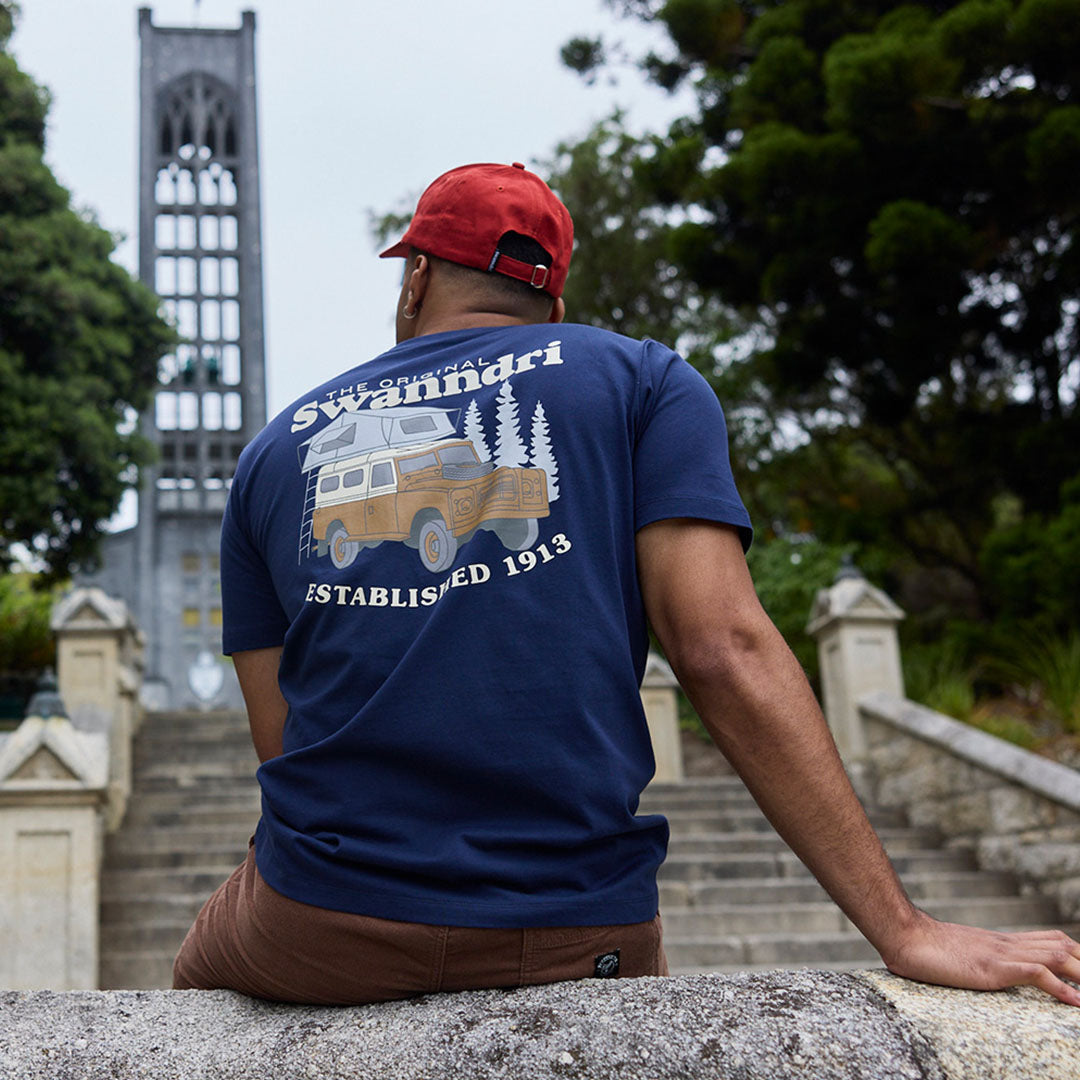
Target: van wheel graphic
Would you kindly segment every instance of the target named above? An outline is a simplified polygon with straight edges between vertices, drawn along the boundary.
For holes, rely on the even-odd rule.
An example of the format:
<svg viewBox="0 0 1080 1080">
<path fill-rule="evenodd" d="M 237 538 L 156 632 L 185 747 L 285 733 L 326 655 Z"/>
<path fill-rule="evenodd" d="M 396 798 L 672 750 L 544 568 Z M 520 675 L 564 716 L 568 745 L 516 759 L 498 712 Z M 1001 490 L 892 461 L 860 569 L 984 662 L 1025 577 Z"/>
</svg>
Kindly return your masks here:
<svg viewBox="0 0 1080 1080">
<path fill-rule="evenodd" d="M 457 552 L 458 542 L 441 517 L 426 521 L 420 528 L 418 537 L 419 541 L 418 549 L 422 563 L 430 572 L 439 572 L 450 566 Z"/>
<path fill-rule="evenodd" d="M 491 522 L 490 526 L 502 544 L 509 550 L 518 551 L 530 548 L 535 544 L 539 534 L 538 522 L 536 518 L 529 519 L 496 519 Z"/>
<path fill-rule="evenodd" d="M 356 558 L 361 545 L 356 541 L 349 540 L 347 531 L 342 524 L 337 523 L 328 530 L 327 537 L 327 543 L 331 560 L 336 568 L 343 569 L 351 565 Z"/>
</svg>

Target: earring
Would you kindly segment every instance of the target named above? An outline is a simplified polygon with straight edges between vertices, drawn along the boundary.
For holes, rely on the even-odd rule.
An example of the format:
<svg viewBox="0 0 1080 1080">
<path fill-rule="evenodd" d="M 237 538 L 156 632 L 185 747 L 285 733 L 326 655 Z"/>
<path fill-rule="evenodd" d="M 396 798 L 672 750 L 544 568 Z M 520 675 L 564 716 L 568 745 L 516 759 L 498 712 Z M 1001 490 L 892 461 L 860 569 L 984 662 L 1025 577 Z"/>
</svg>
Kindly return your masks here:
<svg viewBox="0 0 1080 1080">
<path fill-rule="evenodd" d="M 418 309 L 414 310 L 412 313 L 408 312 L 404 306 L 401 311 L 402 316 L 407 320 L 411 320 L 417 317 L 418 313 Z"/>
</svg>

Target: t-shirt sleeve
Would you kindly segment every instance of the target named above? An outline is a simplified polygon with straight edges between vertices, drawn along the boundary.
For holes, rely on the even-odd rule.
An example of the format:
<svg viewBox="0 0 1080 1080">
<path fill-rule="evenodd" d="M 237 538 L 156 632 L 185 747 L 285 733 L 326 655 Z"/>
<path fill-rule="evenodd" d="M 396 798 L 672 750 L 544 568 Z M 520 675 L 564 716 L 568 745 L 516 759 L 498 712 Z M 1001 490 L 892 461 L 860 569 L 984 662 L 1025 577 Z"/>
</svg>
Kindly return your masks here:
<svg viewBox="0 0 1080 1080">
<path fill-rule="evenodd" d="M 637 402 L 638 407 L 634 461 L 635 530 L 657 520 L 679 517 L 696 518 L 731 524 L 737 528 L 745 551 L 753 539 L 750 519 L 737 490 L 731 470 L 726 422 L 715 393 L 698 371 L 677 354 L 653 341 L 644 342 Z"/>
<path fill-rule="evenodd" d="M 281 605 L 264 558 L 252 540 L 245 518 L 243 497 L 239 475 L 232 486 L 222 522 L 220 571 L 221 577 L 223 621 L 223 652 L 228 655 L 236 652 L 282 645 L 289 626 L 289 620 Z"/>
</svg>

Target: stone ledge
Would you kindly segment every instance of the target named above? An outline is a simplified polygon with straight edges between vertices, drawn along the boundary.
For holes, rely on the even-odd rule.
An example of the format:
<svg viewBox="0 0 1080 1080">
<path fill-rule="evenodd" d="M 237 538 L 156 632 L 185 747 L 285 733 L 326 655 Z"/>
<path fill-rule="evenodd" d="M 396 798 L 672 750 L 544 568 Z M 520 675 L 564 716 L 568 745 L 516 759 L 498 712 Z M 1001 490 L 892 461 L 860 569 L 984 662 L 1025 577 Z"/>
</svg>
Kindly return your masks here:
<svg viewBox="0 0 1080 1080">
<path fill-rule="evenodd" d="M 291 1080 L 310 1076 L 322 1080 L 453 1080 L 580 1078 L 584 1080 L 788 1080 L 862 1080 L 886 1076 L 893 1080 L 995 1080 L 1027 1076 L 1048 1080 L 1075 1080 L 1080 1012 L 1029 989 L 987 995 L 910 983 L 883 972 L 845 973 L 806 970 L 568 983 L 512 990 L 439 995 L 357 1009 L 274 1005 L 224 991 L 0 992 L 0 1079 L 159 1080 Z"/>
</svg>

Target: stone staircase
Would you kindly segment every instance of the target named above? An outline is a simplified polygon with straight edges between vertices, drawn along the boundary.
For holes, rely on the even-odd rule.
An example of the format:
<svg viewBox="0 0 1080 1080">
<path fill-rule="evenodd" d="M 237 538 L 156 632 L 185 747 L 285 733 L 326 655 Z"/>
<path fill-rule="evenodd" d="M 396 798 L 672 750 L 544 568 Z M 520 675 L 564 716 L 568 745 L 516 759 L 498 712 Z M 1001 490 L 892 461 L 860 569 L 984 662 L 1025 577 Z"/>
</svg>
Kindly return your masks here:
<svg viewBox="0 0 1080 1080">
<path fill-rule="evenodd" d="M 641 812 L 664 812 L 672 826 L 669 856 L 659 875 L 666 954 L 673 973 L 807 967 L 845 970 L 880 965 L 880 958 L 772 829 L 737 776 L 651 785 L 642 798 Z M 1061 925 L 1055 903 L 1040 897 L 1022 896 L 1012 875 L 978 870 L 969 852 L 943 848 L 935 831 L 909 827 L 897 812 L 871 808 L 868 813 L 911 898 L 919 907 L 938 918 L 994 929 L 1022 930 Z"/>
<path fill-rule="evenodd" d="M 203 902 L 242 859 L 259 814 L 255 756 L 243 715 L 219 712 L 148 715 L 135 741 L 133 793 L 123 826 L 106 840 L 101 906 L 101 988 L 106 989 L 169 987 L 173 957 Z M 665 812 L 671 824 L 672 842 L 660 879 L 666 950 L 673 972 L 726 971 L 783 967 L 854 968 L 878 964 L 878 956 L 775 834 L 736 776 L 651 785 L 643 797 L 642 812 Z M 988 927 L 1020 929 L 1057 924 L 1057 911 L 1051 902 L 1021 895 L 1009 875 L 979 872 L 969 854 L 942 848 L 934 832 L 910 828 L 896 813 L 872 809 L 870 816 L 914 901 L 935 916 Z"/>
<path fill-rule="evenodd" d="M 101 887 L 100 988 L 105 989 L 151 989 L 171 987 L 172 961 L 187 931 L 205 900 L 243 859 L 259 816 L 259 790 L 254 774 L 258 764 L 244 714 L 229 712 L 148 714 L 135 739 L 133 751 L 133 789 L 123 824 L 106 839 Z"/>
</svg>

